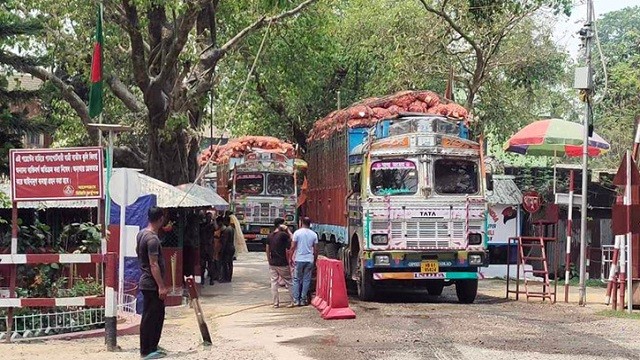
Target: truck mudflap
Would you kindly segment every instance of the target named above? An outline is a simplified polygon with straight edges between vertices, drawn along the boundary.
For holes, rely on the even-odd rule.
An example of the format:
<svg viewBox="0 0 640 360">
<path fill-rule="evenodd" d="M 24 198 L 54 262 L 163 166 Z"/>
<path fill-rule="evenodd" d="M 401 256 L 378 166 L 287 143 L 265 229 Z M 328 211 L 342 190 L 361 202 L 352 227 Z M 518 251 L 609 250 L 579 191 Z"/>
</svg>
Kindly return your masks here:
<svg viewBox="0 0 640 360">
<path fill-rule="evenodd" d="M 420 272 L 377 272 L 373 271 L 373 281 L 396 280 L 452 280 L 475 279 L 481 279 L 483 278 L 482 274 L 476 271 L 474 272 L 441 272 L 433 274 L 422 273 Z"/>
</svg>

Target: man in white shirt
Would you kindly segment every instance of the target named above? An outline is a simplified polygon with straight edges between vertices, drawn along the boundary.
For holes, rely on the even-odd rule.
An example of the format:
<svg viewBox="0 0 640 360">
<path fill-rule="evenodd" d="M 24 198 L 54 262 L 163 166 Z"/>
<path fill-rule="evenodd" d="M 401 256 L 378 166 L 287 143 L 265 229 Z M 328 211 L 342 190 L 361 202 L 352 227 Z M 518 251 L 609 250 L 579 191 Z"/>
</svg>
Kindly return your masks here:
<svg viewBox="0 0 640 360">
<path fill-rule="evenodd" d="M 300 220 L 300 228 L 294 232 L 292 250 L 294 254 L 295 266 L 295 272 L 293 280 L 293 306 L 304 306 L 309 304 L 309 299 L 307 298 L 312 277 L 314 263 L 317 256 L 317 251 L 318 237 L 316 233 L 310 229 L 311 221 L 307 216 Z"/>
</svg>

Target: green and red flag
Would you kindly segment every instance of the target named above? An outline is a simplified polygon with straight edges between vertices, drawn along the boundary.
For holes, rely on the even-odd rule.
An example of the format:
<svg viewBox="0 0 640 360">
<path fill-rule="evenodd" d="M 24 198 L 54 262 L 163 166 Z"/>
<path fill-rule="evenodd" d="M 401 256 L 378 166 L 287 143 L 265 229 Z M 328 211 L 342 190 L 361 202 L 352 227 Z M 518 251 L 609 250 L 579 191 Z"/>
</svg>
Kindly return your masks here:
<svg viewBox="0 0 640 360">
<path fill-rule="evenodd" d="M 98 8 L 98 12 L 96 30 L 91 69 L 91 82 L 89 100 L 89 114 L 91 118 L 95 117 L 101 114 L 103 109 L 103 43 L 102 20 L 102 15 L 103 9 L 101 3 Z"/>
</svg>

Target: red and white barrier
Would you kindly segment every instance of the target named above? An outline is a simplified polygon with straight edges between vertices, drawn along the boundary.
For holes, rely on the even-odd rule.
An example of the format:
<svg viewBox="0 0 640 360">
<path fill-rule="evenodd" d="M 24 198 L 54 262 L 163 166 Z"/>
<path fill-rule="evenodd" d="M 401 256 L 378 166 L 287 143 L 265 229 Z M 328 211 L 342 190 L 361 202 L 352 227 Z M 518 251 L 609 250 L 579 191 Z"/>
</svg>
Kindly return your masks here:
<svg viewBox="0 0 640 360">
<path fill-rule="evenodd" d="M 316 296 L 311 303 L 321 312 L 322 318 L 327 320 L 348 319 L 353 319 L 357 316 L 349 307 L 343 266 L 342 261 L 325 258 L 318 258 L 317 265 L 317 277 Z"/>
<path fill-rule="evenodd" d="M 105 297 L 68 297 L 66 298 L 0 298 L 0 308 L 5 308 L 40 307 L 97 307 L 104 306 L 105 302 Z"/>
<path fill-rule="evenodd" d="M 0 256 L 0 265 L 23 264 L 36 264 L 59 263 L 75 264 L 84 263 L 103 263 L 103 254 L 4 254 Z"/>
</svg>

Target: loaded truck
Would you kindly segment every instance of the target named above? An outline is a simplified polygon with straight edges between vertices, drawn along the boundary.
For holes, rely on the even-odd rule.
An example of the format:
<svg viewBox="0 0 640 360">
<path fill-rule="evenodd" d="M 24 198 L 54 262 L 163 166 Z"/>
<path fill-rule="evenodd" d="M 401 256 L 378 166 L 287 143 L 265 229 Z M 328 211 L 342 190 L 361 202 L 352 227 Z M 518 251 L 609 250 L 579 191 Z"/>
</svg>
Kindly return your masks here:
<svg viewBox="0 0 640 360">
<path fill-rule="evenodd" d="M 229 201 L 230 208 L 236 216 L 242 228 L 248 247 L 253 248 L 262 247 L 262 242 L 273 229 L 274 220 L 279 217 L 284 219 L 287 226 L 294 229 L 297 224 L 297 202 L 298 196 L 296 176 L 297 164 L 294 160 L 292 146 L 274 138 L 262 137 L 248 137 L 236 140 L 226 145 L 218 151 L 216 155 L 217 189 L 218 194 Z"/>
<path fill-rule="evenodd" d="M 486 230 L 487 204 L 484 197 L 486 183 L 490 188 L 490 177 L 485 178 L 483 172 L 483 157 L 480 143 L 469 139 L 468 128 L 463 120 L 451 118 L 453 107 L 431 98 L 421 112 L 402 112 L 403 108 L 392 108 L 390 114 L 377 110 L 390 99 L 375 99 L 331 115 L 317 124 L 309 138 L 307 160 L 309 164 L 307 200 L 308 214 L 314 222 L 313 227 L 323 242 L 338 245 L 337 257 L 343 261 L 346 279 L 356 281 L 359 298 L 371 301 L 381 287 L 422 287 L 431 295 L 440 295 L 445 286 L 454 285 L 460 303 L 472 303 L 477 295 L 479 267 L 488 265 Z M 416 99 L 409 109 L 419 108 Z M 415 98 L 426 97 L 415 93 L 410 93 Z"/>
</svg>

